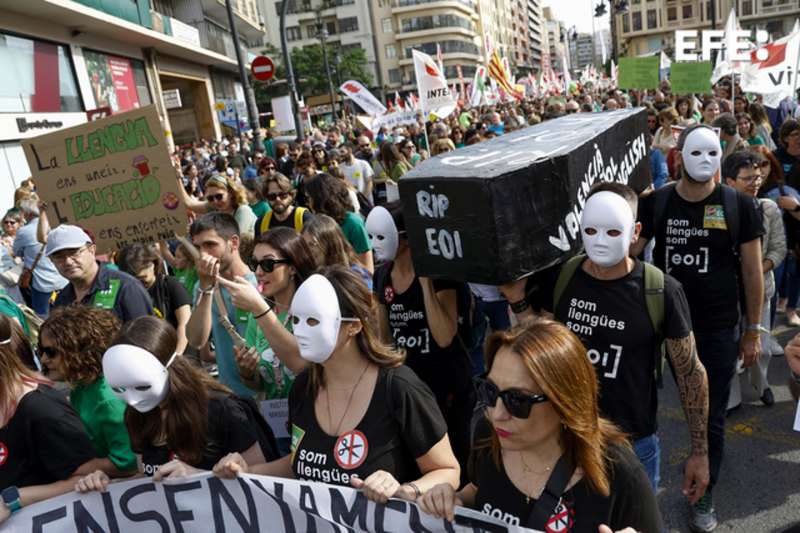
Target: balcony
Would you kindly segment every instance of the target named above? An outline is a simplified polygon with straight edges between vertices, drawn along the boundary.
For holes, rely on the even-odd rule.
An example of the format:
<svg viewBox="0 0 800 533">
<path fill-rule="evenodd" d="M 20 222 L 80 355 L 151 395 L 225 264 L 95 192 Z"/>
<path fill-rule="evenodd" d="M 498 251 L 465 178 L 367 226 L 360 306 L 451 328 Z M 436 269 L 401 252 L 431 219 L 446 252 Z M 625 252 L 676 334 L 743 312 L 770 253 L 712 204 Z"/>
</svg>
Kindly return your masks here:
<svg viewBox="0 0 800 533">
<path fill-rule="evenodd" d="M 477 4 L 475 0 L 392 0 L 391 6 L 393 14 L 399 14 L 418 11 L 424 9 L 445 8 L 456 9 L 466 13 L 477 18 Z"/>
<path fill-rule="evenodd" d="M 200 35 L 200 41 L 202 46 L 207 49 L 226 56 L 232 59 L 236 59 L 236 54 L 231 33 L 226 29 L 219 26 L 208 21 L 204 21 L 196 25 Z M 247 57 L 247 52 L 245 47 L 240 44 L 240 50 L 242 51 L 243 57 Z"/>
<path fill-rule="evenodd" d="M 261 27 L 258 13 L 245 13 L 236 7 L 241 3 L 232 0 L 234 11 L 234 18 L 237 30 L 246 40 L 255 42 L 263 35 L 265 30 Z M 215 20 L 227 24 L 228 18 L 225 4 L 225 0 L 200 0 L 202 7 L 204 13 Z"/>
</svg>

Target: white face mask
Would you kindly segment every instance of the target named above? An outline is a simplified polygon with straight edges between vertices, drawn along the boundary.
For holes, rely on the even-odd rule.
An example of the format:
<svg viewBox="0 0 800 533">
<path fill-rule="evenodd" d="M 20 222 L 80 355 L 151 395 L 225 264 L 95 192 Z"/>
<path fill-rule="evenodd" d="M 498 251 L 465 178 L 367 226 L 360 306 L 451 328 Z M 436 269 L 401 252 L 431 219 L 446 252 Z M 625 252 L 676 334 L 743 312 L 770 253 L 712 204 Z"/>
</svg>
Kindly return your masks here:
<svg viewBox="0 0 800 533">
<path fill-rule="evenodd" d="M 152 353 L 139 347 L 125 344 L 114 345 L 106 351 L 102 360 L 103 371 L 105 378 L 115 395 L 131 407 L 142 413 L 148 412 L 155 408 L 165 399 L 168 392 L 168 373 L 167 369 L 174 360 L 177 354 L 173 354 L 165 367 Z"/>
<path fill-rule="evenodd" d="M 297 341 L 301 357 L 309 362 L 321 364 L 330 358 L 336 348 L 341 322 L 358 320 L 351 318 L 342 318 L 337 295 L 330 281 L 321 275 L 315 274 L 305 280 L 296 291 L 290 307 L 290 314 L 292 315 L 293 333 Z"/>
<path fill-rule="evenodd" d="M 720 168 L 721 156 L 722 151 L 719 139 L 715 132 L 709 128 L 701 127 L 689 133 L 685 139 L 681 153 L 684 168 L 689 176 L 697 182 L 706 182 L 712 178 Z"/>
<path fill-rule="evenodd" d="M 585 204 L 581 219 L 581 234 L 586 252 L 592 262 L 602 267 L 609 268 L 621 262 L 628 254 L 635 228 L 635 222 L 631 209 L 626 200 L 619 195 L 609 191 L 602 191 L 591 196 Z"/>
<path fill-rule="evenodd" d="M 395 259 L 399 243 L 399 233 L 392 217 L 388 210 L 380 206 L 376 206 L 370 212 L 366 220 L 366 227 L 376 259 L 381 262 L 394 260 Z"/>
</svg>

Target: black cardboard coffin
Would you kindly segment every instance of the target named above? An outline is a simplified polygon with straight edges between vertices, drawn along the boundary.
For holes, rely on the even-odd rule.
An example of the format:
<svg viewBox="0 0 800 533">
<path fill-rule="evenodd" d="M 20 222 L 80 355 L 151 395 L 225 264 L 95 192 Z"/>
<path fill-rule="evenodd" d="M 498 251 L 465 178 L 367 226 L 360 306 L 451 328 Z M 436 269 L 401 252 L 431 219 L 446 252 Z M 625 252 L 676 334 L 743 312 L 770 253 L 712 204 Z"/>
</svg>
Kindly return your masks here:
<svg viewBox="0 0 800 533">
<path fill-rule="evenodd" d="M 639 193 L 651 183 L 648 146 L 646 142 L 647 116 L 643 108 L 597 113 L 579 113 L 552 120 L 427 160 L 404 176 L 398 184 L 416 274 L 427 277 L 494 284 L 509 282 L 568 259 L 582 248 L 579 227 L 580 216 L 589 188 L 598 181 L 614 181 L 626 183 Z"/>
</svg>

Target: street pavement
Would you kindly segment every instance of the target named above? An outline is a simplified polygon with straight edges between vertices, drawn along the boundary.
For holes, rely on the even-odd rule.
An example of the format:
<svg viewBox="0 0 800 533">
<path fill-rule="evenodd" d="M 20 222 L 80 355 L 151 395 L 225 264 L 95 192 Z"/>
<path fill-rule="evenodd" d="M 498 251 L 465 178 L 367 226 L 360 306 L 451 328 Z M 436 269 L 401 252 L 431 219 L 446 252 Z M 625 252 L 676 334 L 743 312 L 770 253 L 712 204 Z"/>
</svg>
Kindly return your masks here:
<svg viewBox="0 0 800 533">
<path fill-rule="evenodd" d="M 776 401 L 772 407 L 765 407 L 746 381 L 742 382 L 742 408 L 733 412 L 726 422 L 725 454 L 718 484 L 712 494 L 719 521 L 718 532 L 788 533 L 800 532 L 800 433 L 791 430 L 797 405 L 792 399 L 787 386 L 789 371 L 783 356 L 773 357 L 769 370 L 769 379 Z M 664 388 L 660 391 L 659 428 L 662 449 L 661 486 L 658 501 L 668 532 L 688 531 L 689 507 L 681 493 L 683 464 L 689 452 L 688 432 L 674 381 L 667 370 Z M 778 314 L 775 334 L 782 346 L 800 329 L 787 327 L 783 316 Z"/>
</svg>

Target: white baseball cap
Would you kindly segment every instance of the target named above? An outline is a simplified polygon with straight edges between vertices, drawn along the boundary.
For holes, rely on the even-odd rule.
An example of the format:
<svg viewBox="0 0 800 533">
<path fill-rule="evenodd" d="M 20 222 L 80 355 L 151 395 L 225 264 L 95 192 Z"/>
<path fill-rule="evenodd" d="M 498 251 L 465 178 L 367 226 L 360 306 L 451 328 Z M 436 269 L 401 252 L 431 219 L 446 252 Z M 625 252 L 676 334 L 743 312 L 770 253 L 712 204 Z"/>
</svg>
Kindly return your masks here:
<svg viewBox="0 0 800 533">
<path fill-rule="evenodd" d="M 61 250 L 68 249 L 77 249 L 93 241 L 87 233 L 78 226 L 63 224 L 53 229 L 49 232 L 45 252 L 48 257 Z"/>
</svg>

